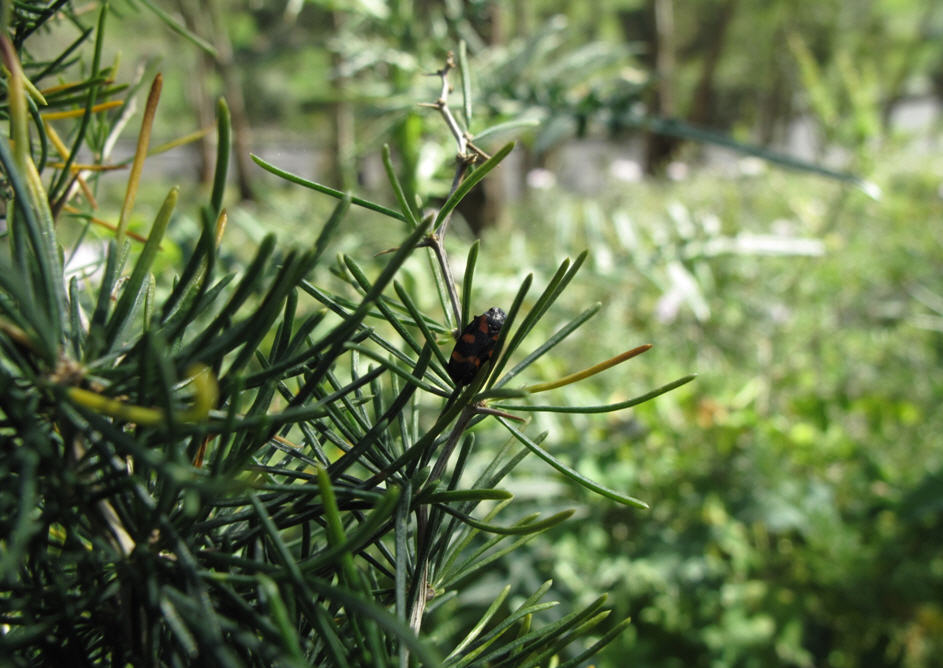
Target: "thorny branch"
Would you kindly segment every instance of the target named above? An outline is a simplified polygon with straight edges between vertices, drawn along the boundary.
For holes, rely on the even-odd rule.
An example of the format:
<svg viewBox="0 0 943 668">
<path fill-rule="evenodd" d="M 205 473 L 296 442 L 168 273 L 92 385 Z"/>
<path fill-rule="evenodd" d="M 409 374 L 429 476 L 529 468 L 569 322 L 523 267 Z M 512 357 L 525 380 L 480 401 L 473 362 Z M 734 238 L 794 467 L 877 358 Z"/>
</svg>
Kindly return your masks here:
<svg viewBox="0 0 943 668">
<path fill-rule="evenodd" d="M 489 156 L 474 145 L 470 140 L 470 135 L 460 127 L 448 104 L 448 95 L 453 89 L 448 78 L 450 71 L 456 67 L 453 53 L 449 51 L 444 66 L 431 75 L 440 77 L 441 85 L 439 97 L 432 103 L 421 103 L 420 106 L 436 109 L 444 120 L 457 144 L 456 170 L 447 199 L 459 188 L 467 172 L 469 166 L 481 160 L 486 160 Z M 451 210 L 445 217 L 439 227 L 430 236 L 425 244 L 433 250 L 446 284 L 455 322 L 457 327 L 456 334 L 462 327 L 462 309 L 444 246 L 444 240 L 452 214 Z"/>
<path fill-rule="evenodd" d="M 449 129 L 457 145 L 456 170 L 446 201 L 457 191 L 466 175 L 470 166 L 489 157 L 472 143 L 468 132 L 462 129 L 448 105 L 448 95 L 453 91 L 448 79 L 449 72 L 456 67 L 453 53 L 449 52 L 443 67 L 433 74 L 441 79 L 440 94 L 434 103 L 423 103 L 419 106 L 436 109 Z M 458 328 L 455 332 L 456 337 L 462 328 L 462 309 L 444 245 L 444 240 L 452 214 L 451 210 L 423 244 L 432 249 L 446 285 L 455 322 Z M 462 412 L 439 453 L 428 480 L 433 482 L 442 476 L 450 456 L 469 422 L 475 414 L 485 409 L 479 406 L 467 406 Z M 429 595 L 428 566 L 426 561 L 421 572 L 414 575 L 411 596 L 413 604 L 409 620 L 410 626 L 415 632 L 419 630 Z M 418 508 L 417 513 L 417 549 L 419 554 L 430 548 L 430 519 L 425 508 Z"/>
<path fill-rule="evenodd" d="M 432 103 L 420 103 L 420 106 L 438 109 L 458 145 L 459 159 L 465 158 L 467 145 L 467 135 L 460 127 L 448 105 L 448 95 L 454 90 L 448 80 L 448 74 L 455 66 L 454 55 L 450 51 L 447 56 L 445 65 L 431 75 L 440 77 L 441 83 L 441 89 L 439 97 Z"/>
<path fill-rule="evenodd" d="M 441 89 L 439 97 L 432 103 L 420 103 L 420 106 L 435 109 L 439 111 L 457 143 L 459 160 L 470 164 L 482 160 L 487 160 L 490 156 L 471 141 L 471 136 L 467 130 L 462 130 L 448 105 L 448 95 L 454 90 L 448 80 L 448 74 L 455 66 L 454 56 L 452 52 L 448 52 L 445 65 L 439 70 L 429 75 L 441 77 Z"/>
</svg>

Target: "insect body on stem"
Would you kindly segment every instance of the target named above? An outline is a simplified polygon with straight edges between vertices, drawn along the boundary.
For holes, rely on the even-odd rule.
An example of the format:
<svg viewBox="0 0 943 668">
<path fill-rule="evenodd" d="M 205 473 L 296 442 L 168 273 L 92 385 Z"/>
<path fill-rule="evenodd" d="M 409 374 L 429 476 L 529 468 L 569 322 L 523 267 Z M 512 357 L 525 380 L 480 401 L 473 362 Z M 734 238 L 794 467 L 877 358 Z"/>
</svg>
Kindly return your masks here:
<svg viewBox="0 0 943 668">
<path fill-rule="evenodd" d="M 467 385 L 473 381 L 482 365 L 491 359 L 500 332 L 505 322 L 506 314 L 501 308 L 494 307 L 482 314 L 474 317 L 461 333 L 451 354 L 447 367 L 448 374 L 457 386 Z"/>
</svg>

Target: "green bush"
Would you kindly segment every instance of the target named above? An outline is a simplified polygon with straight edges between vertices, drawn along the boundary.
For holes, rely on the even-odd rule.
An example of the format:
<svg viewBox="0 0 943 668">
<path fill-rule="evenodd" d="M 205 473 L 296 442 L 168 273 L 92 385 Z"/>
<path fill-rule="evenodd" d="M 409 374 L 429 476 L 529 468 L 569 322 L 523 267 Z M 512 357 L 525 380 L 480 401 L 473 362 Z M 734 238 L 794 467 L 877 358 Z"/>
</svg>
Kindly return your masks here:
<svg viewBox="0 0 943 668">
<path fill-rule="evenodd" d="M 339 200 L 310 249 L 281 251 L 272 235 L 265 237 L 246 266 L 223 267 L 227 213 L 223 206 L 230 133 L 227 105 L 218 106 L 218 159 L 212 191 L 197 215 L 199 235 L 180 266 L 153 273 L 181 218 L 178 188 L 169 191 L 145 236 L 129 229 L 161 86 L 159 74 L 150 89 L 118 221 L 94 272 L 66 277 L 64 262 L 105 224 L 90 209 L 98 172 L 78 160 L 85 148 L 105 165 L 110 141 L 125 123 L 98 103 L 135 96 L 100 61 L 108 8 L 102 6 L 97 23 L 50 62 L 32 60 L 26 39 L 52 14 L 18 5 L 11 21 L 13 40 L 0 36 L 8 80 L 3 108 L 12 136 L 0 138 L 8 222 L 0 264 L 0 434 L 3 440 L 0 464 L 0 645 L 4 660 L 16 665 L 416 665 L 579 665 L 620 633 L 628 620 L 603 625 L 605 596 L 548 618 L 547 582 L 522 593 L 509 583 L 481 609 L 467 594 L 475 579 L 572 514 L 564 509 L 545 517 L 522 513 L 499 484 L 531 453 L 573 483 L 626 507 L 645 507 L 641 501 L 594 483 L 548 453 L 521 425 L 529 412 L 608 412 L 638 404 L 692 379 L 685 377 L 636 398 L 585 408 L 530 405 L 526 395 L 573 382 L 645 351 L 645 346 L 553 383 L 522 386 L 523 372 L 597 313 L 598 305 L 583 311 L 520 358 L 512 358 L 570 283 L 586 256 L 564 261 L 533 297 L 533 276 L 522 281 L 488 360 L 467 384 L 448 372 L 452 335 L 472 319 L 478 244 L 470 246 L 459 295 L 444 242 L 451 213 L 464 196 L 510 152 L 509 144 L 488 157 L 453 126 L 458 155 L 454 185 L 445 203 L 423 217 L 397 180 L 389 150 L 383 155 L 397 207 L 391 208 L 296 177 L 256 158 L 270 172 Z M 351 206 L 367 209 L 398 229 L 398 245 L 367 266 L 344 254 L 332 268 L 336 290 L 314 279 Z M 432 628 L 422 622 L 430 608 L 458 600 L 462 612 Z M 42 114 L 57 107 L 73 120 L 64 144 Z M 85 40 L 95 38 L 92 59 L 79 79 L 69 59 Z M 35 89 L 54 75 L 71 82 L 46 98 Z M 444 120 L 453 121 L 444 96 L 433 105 Z M 55 7 L 83 26 L 66 2 Z M 475 428 L 488 419 L 504 431 Z M 451 62 L 439 74 L 446 91 Z M 428 254 L 426 267 L 411 258 Z"/>
<path fill-rule="evenodd" d="M 646 183 L 607 188 L 591 201 L 551 190 L 525 203 L 527 243 L 514 248 L 517 261 L 537 265 L 557 248 L 584 244 L 591 252 L 580 283 L 567 293 L 569 305 L 591 296 L 607 303 L 598 331 L 631 332 L 658 343 L 634 382 L 651 382 L 650 372 L 698 371 L 698 382 L 623 416 L 588 423 L 577 418 L 553 426 L 557 455 L 579 459 L 582 470 L 608 486 L 641 490 L 652 511 L 638 514 L 590 499 L 579 489 L 563 487 L 557 496 L 586 519 L 537 538 L 531 552 L 533 571 L 553 579 L 564 597 L 586 589 L 607 591 L 615 609 L 633 618 L 633 624 L 597 658 L 597 665 L 738 665 L 937 666 L 941 592 L 939 539 L 941 450 L 939 400 L 939 265 L 943 257 L 934 226 L 913 223 L 937 219 L 941 206 L 931 174 L 939 171 L 939 160 L 911 163 L 896 146 L 872 177 L 885 195 L 875 200 L 836 183 L 773 170 L 736 175 L 701 172 L 680 183 Z M 616 334 L 596 338 L 574 356 L 605 354 Z M 621 392 L 600 380 L 597 387 L 574 386 L 571 392 Z"/>
</svg>

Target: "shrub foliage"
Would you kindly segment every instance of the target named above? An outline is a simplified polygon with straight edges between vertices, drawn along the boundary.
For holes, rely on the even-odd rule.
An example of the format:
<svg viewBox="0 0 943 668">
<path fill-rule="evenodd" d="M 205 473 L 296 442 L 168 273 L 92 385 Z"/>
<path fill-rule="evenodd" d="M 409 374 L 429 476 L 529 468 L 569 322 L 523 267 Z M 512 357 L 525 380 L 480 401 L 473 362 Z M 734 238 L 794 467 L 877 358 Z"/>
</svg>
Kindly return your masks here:
<svg viewBox="0 0 943 668">
<path fill-rule="evenodd" d="M 160 74 L 152 80 L 116 225 L 97 218 L 93 192 L 139 87 L 118 84 L 100 58 L 108 8 L 52 61 L 34 61 L 25 45 L 55 10 L 84 25 L 64 1 L 47 10 L 16 4 L 7 35 L 0 36 L 8 83 L 2 109 L 11 131 L 0 139 L 7 221 L 0 261 L 0 363 L 2 458 L 0 462 L 0 608 L 3 655 L 17 665 L 157 664 L 250 665 L 514 665 L 579 664 L 614 637 L 628 622 L 606 623 L 604 598 L 546 619 L 548 582 L 512 606 L 506 588 L 477 619 L 452 638 L 423 627 L 424 614 L 438 599 L 461 594 L 476 575 L 571 514 L 520 516 L 501 482 L 527 454 L 535 455 L 576 483 L 628 507 L 644 503 L 588 480 L 548 453 L 526 427 L 528 412 L 579 409 L 531 405 L 527 394 L 573 382 L 645 351 L 645 345 L 557 383 L 527 387 L 518 383 L 522 371 L 589 320 L 599 307 L 590 308 L 523 355 L 524 339 L 553 306 L 586 257 L 563 261 L 546 286 L 525 278 L 507 312 L 493 355 L 467 385 L 456 385 L 446 370 L 454 334 L 472 319 L 478 244 L 470 247 L 459 290 L 444 243 L 451 213 L 464 196 L 512 150 L 510 144 L 489 155 L 460 127 L 447 106 L 451 61 L 439 72 L 443 95 L 428 105 L 449 125 L 458 149 L 454 185 L 443 205 L 423 214 L 398 182 L 389 149 L 383 155 L 397 204 L 392 208 L 305 180 L 256 158 L 262 168 L 338 201 L 311 248 L 281 250 L 272 235 L 265 237 L 246 266 L 227 273 L 220 259 L 228 213 L 223 207 L 230 134 L 227 106 L 218 104 L 218 167 L 209 200 L 199 208 L 200 235 L 171 279 L 153 273 L 179 214 L 179 189 L 171 189 L 145 235 L 129 229 L 161 86 Z M 312 279 L 352 206 L 365 207 L 402 230 L 397 247 L 382 255 L 375 271 L 347 255 L 331 268 L 344 285 L 333 291 Z M 419 253 L 430 256 L 428 279 L 440 301 L 431 308 L 398 280 L 405 262 Z M 105 252 L 84 274 L 64 271 L 65 263 L 103 227 L 110 227 Z M 616 410 L 640 403 L 691 379 L 687 376 L 639 398 L 584 410 Z M 489 467 L 473 473 L 465 469 L 472 447 L 495 451 Z M 504 436 L 477 439 L 471 428 L 485 420 L 499 424 Z M 88 43 L 92 56 L 79 77 L 71 61 Z"/>
</svg>

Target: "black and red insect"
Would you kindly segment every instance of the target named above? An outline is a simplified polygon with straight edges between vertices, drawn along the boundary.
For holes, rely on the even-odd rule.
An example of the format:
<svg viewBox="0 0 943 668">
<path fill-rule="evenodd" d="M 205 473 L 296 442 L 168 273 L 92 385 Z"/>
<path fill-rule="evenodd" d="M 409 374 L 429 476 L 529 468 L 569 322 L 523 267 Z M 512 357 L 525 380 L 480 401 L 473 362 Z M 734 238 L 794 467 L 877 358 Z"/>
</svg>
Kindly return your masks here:
<svg viewBox="0 0 943 668">
<path fill-rule="evenodd" d="M 494 307 L 482 314 L 474 317 L 461 333 L 451 354 L 447 367 L 447 371 L 451 379 L 459 386 L 471 383 L 477 374 L 481 366 L 491 359 L 500 332 L 505 322 L 506 314 L 502 309 Z"/>
</svg>

